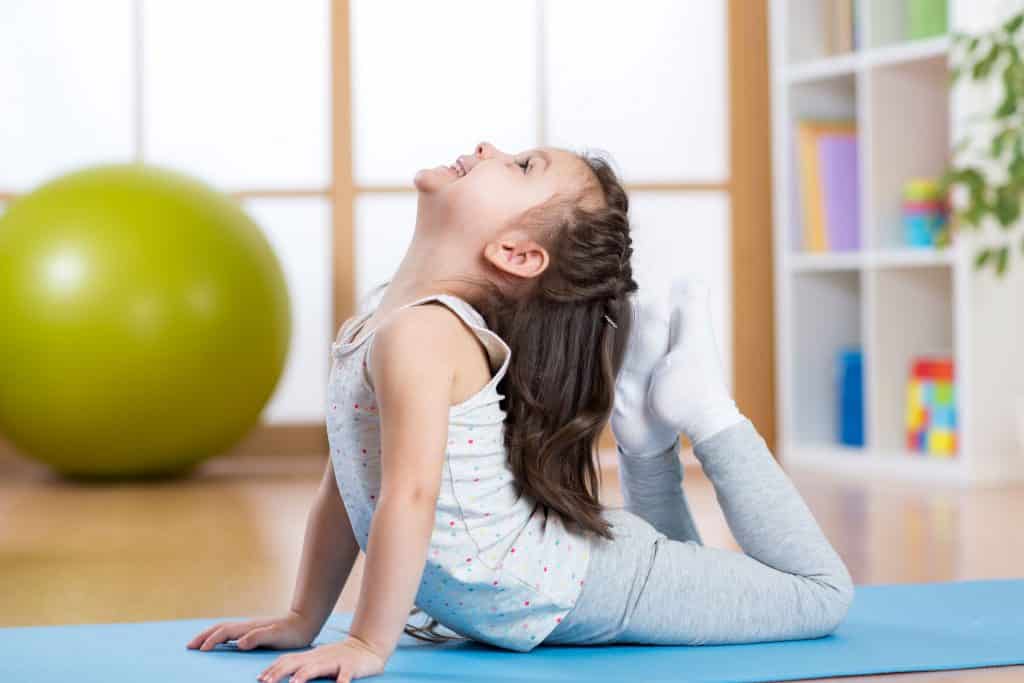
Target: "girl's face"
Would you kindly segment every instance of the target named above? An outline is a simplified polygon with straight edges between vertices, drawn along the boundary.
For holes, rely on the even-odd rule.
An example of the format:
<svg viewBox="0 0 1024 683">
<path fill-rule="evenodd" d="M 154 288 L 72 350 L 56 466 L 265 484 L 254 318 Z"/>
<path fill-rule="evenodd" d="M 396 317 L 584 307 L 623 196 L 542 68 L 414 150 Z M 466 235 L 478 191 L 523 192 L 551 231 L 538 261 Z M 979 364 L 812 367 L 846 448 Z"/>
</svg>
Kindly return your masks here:
<svg viewBox="0 0 1024 683">
<path fill-rule="evenodd" d="M 420 170 L 413 181 L 419 193 L 420 211 L 425 209 L 446 227 L 488 239 L 505 227 L 524 211 L 543 202 L 558 193 L 570 191 L 584 182 L 586 163 L 572 152 L 556 148 L 537 148 L 514 154 L 505 153 L 485 141 L 476 146 L 473 154 L 461 155 L 450 165 Z"/>
</svg>

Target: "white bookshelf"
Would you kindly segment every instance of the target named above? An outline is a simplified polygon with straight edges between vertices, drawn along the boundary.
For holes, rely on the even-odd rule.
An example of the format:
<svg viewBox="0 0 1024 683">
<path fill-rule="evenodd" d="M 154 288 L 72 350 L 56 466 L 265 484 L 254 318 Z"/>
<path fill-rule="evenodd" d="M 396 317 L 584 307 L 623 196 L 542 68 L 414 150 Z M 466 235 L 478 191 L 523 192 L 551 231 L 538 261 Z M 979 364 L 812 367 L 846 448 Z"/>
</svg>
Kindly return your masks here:
<svg viewBox="0 0 1024 683">
<path fill-rule="evenodd" d="M 827 0 L 771 0 L 771 19 L 776 345 L 779 454 L 785 464 L 829 470 L 841 476 L 887 478 L 953 485 L 993 485 L 1024 480 L 1024 452 L 1016 438 L 1016 409 L 1024 394 L 1024 259 L 1017 250 L 1006 278 L 997 281 L 990 270 L 974 271 L 972 244 L 963 239 L 945 251 L 907 247 L 902 242 L 901 208 L 903 183 L 911 177 L 940 175 L 947 162 L 961 112 L 969 109 L 948 86 L 948 35 L 903 43 L 903 0 L 858 0 L 859 49 L 845 54 L 829 54 L 824 26 Z M 812 253 L 802 251 L 802 220 L 793 128 L 800 118 L 849 118 L 857 121 L 860 174 L 860 251 Z M 904 419 L 907 375 L 912 357 L 938 351 L 952 352 L 957 382 L 958 454 L 942 460 L 906 451 Z M 865 447 L 853 448 L 838 443 L 834 361 L 840 347 L 859 344 L 864 354 Z M 949 0 L 949 24 L 955 29 L 983 25 L 986 19 L 998 20 L 990 2 Z"/>
</svg>

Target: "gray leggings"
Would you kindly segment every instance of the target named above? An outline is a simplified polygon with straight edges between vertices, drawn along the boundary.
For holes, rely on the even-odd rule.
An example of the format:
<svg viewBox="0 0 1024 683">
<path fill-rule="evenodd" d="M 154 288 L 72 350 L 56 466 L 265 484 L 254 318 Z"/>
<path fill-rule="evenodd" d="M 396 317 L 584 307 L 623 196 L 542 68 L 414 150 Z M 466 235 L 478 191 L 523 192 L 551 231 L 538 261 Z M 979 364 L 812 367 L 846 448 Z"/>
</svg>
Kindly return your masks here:
<svg viewBox="0 0 1024 683">
<path fill-rule="evenodd" d="M 612 643 L 680 644 L 685 645 L 743 643 L 822 637 L 832 632 L 845 617 L 855 593 L 847 568 L 824 535 L 800 495 L 751 423 L 746 420 L 700 443 L 694 452 L 711 482 L 730 528 L 744 553 L 704 546 L 692 523 L 684 525 L 693 531 L 684 538 L 669 538 L 639 516 L 621 508 L 607 509 L 604 517 L 614 525 L 612 541 L 596 538 L 583 590 L 575 606 L 543 643 L 584 645 Z M 690 515 L 685 503 L 679 514 Z M 678 456 L 678 441 L 671 449 Z M 677 469 L 680 487 L 682 468 Z"/>
</svg>

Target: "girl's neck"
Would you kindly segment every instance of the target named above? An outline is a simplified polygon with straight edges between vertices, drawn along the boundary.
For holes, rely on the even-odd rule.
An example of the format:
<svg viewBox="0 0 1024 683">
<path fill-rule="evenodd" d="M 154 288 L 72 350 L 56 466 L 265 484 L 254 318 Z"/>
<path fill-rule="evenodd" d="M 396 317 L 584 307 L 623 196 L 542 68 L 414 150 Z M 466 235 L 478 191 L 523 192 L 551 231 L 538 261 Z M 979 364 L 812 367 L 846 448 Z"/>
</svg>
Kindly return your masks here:
<svg viewBox="0 0 1024 683">
<path fill-rule="evenodd" d="M 484 277 L 478 272 L 479 264 L 474 262 L 464 246 L 451 244 L 435 238 L 425 239 L 417 235 L 413 239 L 402 261 L 388 285 L 373 317 L 379 318 L 410 302 L 432 294 L 448 294 L 472 301 L 478 292 L 478 287 L 468 280 Z"/>
</svg>

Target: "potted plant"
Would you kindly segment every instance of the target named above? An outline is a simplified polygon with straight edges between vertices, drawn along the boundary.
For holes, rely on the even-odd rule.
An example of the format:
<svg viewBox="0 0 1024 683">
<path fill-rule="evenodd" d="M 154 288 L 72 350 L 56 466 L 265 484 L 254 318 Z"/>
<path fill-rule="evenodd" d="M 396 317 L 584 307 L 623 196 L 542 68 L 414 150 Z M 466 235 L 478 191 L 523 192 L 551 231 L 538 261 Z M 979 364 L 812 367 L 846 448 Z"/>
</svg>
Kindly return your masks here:
<svg viewBox="0 0 1024 683">
<path fill-rule="evenodd" d="M 941 180 L 952 201 L 953 223 L 957 228 L 979 230 L 986 225 L 998 225 L 1001 233 L 999 240 L 979 245 L 974 264 L 979 268 L 991 265 L 1000 276 L 1005 272 L 1015 243 L 1024 253 L 1024 237 L 1019 233 L 1024 191 L 1024 31 L 1024 11 L 1015 14 L 991 30 L 976 34 L 956 33 L 952 34 L 951 65 L 951 85 L 961 84 L 976 88 L 983 101 L 995 101 L 994 107 L 967 118 L 965 136 L 954 146 L 952 162 Z"/>
<path fill-rule="evenodd" d="M 964 138 L 957 143 L 953 151 L 953 160 L 942 179 L 952 201 L 953 226 L 977 230 L 987 227 L 997 233 L 997 239 L 980 242 L 973 262 L 977 268 L 991 266 L 1000 277 L 1005 273 L 1015 245 L 1024 253 L 1024 235 L 1021 230 L 1022 198 L 1024 194 L 1024 58 L 1024 11 L 1019 11 L 988 31 L 976 34 L 953 33 L 951 56 L 951 85 L 963 84 L 977 89 L 979 97 L 975 100 L 989 106 L 968 119 Z M 1019 447 L 1024 451 L 1024 396 L 1018 398 L 1016 408 Z"/>
</svg>

